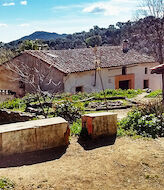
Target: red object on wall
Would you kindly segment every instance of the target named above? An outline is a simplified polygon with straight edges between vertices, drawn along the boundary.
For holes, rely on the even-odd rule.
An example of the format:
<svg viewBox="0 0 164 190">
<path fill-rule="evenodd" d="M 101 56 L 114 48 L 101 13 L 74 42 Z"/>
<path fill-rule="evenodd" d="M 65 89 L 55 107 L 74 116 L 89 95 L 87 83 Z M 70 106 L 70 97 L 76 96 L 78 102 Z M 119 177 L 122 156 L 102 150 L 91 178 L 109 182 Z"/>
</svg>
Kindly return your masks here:
<svg viewBox="0 0 164 190">
<path fill-rule="evenodd" d="M 92 120 L 94 119 L 90 118 L 87 118 L 87 124 L 88 134 L 92 134 L 93 133 L 93 129 Z"/>
</svg>

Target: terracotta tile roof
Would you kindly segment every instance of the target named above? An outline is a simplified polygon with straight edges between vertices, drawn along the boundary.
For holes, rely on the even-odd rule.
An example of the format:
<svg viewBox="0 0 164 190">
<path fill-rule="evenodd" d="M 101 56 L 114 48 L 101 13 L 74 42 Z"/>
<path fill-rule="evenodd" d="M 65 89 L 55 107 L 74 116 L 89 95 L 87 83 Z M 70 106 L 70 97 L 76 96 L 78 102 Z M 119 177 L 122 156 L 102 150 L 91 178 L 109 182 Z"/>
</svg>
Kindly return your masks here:
<svg viewBox="0 0 164 190">
<path fill-rule="evenodd" d="M 156 73 L 157 74 L 162 74 L 164 71 L 164 64 L 160 64 L 162 65 L 159 65 L 150 69 L 153 70 L 151 72 L 152 74 Z"/>
<path fill-rule="evenodd" d="M 24 52 L 27 53 L 40 59 L 49 64 L 53 64 L 55 68 L 65 73 L 69 73 L 87 71 L 96 69 L 95 68 L 95 54 L 91 48 L 85 48 L 83 49 L 59 50 L 36 51 L 28 51 Z M 133 50 L 129 50 L 128 54 L 122 52 L 122 48 L 119 46 L 103 46 L 97 48 L 97 60 L 98 58 L 99 60 L 101 56 L 101 62 L 100 66 L 103 68 L 107 68 L 119 66 L 125 66 L 133 64 L 144 63 L 155 62 L 154 58 L 146 55 L 145 54 L 141 54 Z"/>
</svg>

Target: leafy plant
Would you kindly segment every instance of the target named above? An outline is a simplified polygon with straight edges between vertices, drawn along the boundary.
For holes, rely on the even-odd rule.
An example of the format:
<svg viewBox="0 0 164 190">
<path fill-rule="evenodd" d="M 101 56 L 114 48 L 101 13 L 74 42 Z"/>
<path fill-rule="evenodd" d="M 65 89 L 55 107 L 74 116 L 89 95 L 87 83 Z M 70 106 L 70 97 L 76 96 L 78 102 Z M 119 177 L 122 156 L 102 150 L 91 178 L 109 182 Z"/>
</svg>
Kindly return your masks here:
<svg viewBox="0 0 164 190">
<path fill-rule="evenodd" d="M 83 111 L 79 108 L 74 106 L 72 102 L 68 101 L 66 101 L 61 104 L 56 104 L 55 109 L 54 116 L 58 116 L 62 117 L 71 123 L 81 118 L 81 111 Z"/>
<path fill-rule="evenodd" d="M 14 187 L 14 183 L 10 180 L 6 178 L 1 178 L 0 181 L 0 190 L 7 190 L 15 188 Z"/>
<path fill-rule="evenodd" d="M 125 131 L 133 131 L 138 135 L 140 135 L 144 137 L 156 138 L 160 137 L 164 137 L 164 114 L 163 116 L 164 109 L 161 102 L 154 102 L 152 103 L 146 104 L 134 109 L 134 110 L 129 113 L 128 116 L 119 122 L 120 134 Z"/>
<path fill-rule="evenodd" d="M 25 101 L 24 103 L 23 99 L 15 98 L 16 99 L 6 101 L 0 104 L 0 108 L 3 109 L 3 108 L 10 109 L 17 109 L 23 111 L 24 111 L 25 107 Z"/>
<path fill-rule="evenodd" d="M 81 119 L 79 119 L 75 122 L 73 122 L 73 123 L 70 127 L 71 131 L 71 135 L 79 135 L 82 129 L 82 126 Z"/>
</svg>

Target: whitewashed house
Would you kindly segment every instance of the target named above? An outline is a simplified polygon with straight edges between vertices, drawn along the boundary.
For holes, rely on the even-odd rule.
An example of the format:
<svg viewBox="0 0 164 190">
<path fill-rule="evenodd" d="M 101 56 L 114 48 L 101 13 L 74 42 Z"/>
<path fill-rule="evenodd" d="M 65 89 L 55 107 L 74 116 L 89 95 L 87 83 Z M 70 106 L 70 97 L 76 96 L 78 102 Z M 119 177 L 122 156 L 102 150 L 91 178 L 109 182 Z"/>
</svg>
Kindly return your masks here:
<svg viewBox="0 0 164 190">
<path fill-rule="evenodd" d="M 80 91 L 83 92 L 93 92 L 102 90 L 102 82 L 105 89 L 140 89 L 149 88 L 153 90 L 160 89 L 162 88 L 161 76 L 156 74 L 152 75 L 150 69 L 158 65 L 154 58 L 144 54 L 141 54 L 133 50 L 123 51 L 121 46 L 104 46 L 100 47 L 97 47 L 97 50 L 90 48 L 79 49 L 63 50 L 34 51 L 26 51 L 21 54 L 12 60 L 10 61 L 13 63 L 18 61 L 22 64 L 31 65 L 29 66 L 34 67 L 36 63 L 40 65 L 39 68 L 41 70 L 45 70 L 49 69 L 48 65 L 54 65 L 51 68 L 53 71 L 50 77 L 57 83 L 61 82 L 60 83 L 60 87 L 56 87 L 56 92 L 64 92 L 75 93 Z M 20 92 L 23 94 L 19 89 L 23 86 L 18 84 L 18 81 L 9 81 L 3 73 L 5 69 L 4 65 L 0 66 L 0 89 L 7 89 L 9 87 L 19 95 L 21 96 Z M 26 84 L 23 90 L 26 92 L 31 92 L 30 88 Z"/>
</svg>

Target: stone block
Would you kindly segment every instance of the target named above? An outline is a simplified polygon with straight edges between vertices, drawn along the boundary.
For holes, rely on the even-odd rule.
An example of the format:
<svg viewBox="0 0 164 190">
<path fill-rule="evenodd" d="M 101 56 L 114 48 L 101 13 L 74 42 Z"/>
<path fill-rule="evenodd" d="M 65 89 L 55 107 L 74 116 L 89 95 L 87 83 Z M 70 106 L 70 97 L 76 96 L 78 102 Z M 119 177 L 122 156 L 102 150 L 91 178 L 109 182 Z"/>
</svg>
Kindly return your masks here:
<svg viewBox="0 0 164 190">
<path fill-rule="evenodd" d="M 100 113 L 96 113 L 86 114 L 82 116 L 82 126 L 83 128 L 87 128 L 88 134 L 91 135 L 92 138 L 95 138 L 103 135 L 106 136 L 112 136 L 117 134 L 117 114 L 113 113 L 106 112 L 102 112 Z"/>
<path fill-rule="evenodd" d="M 47 149 L 57 147 L 64 146 L 68 145 L 70 132 L 68 125 L 68 122 L 62 118 L 58 117 L 55 118 L 38 120 L 22 122 L 4 125 L 0 125 L 0 155 L 12 155 L 10 154 L 29 152 Z"/>
</svg>

